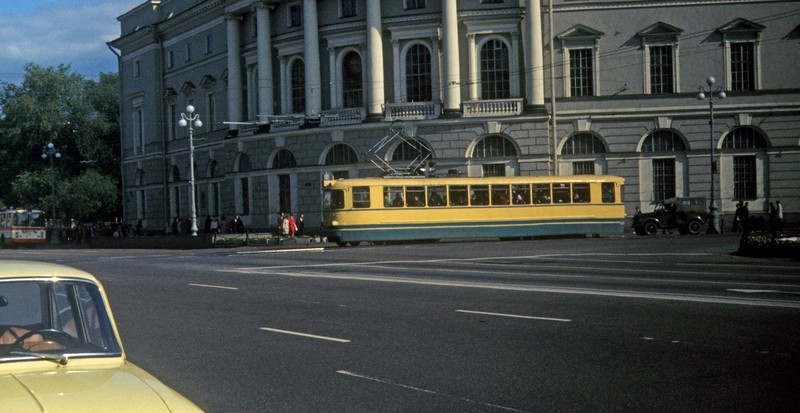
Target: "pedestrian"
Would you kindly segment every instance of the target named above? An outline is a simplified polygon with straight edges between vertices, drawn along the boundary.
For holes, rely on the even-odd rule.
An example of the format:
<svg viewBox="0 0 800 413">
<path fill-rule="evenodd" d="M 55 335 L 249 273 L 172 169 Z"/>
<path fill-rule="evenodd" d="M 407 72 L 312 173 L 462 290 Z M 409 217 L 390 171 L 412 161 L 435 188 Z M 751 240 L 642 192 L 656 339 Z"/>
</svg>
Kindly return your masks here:
<svg viewBox="0 0 800 413">
<path fill-rule="evenodd" d="M 739 200 L 741 201 L 737 202 L 734 217 L 734 219 L 732 231 L 737 232 L 741 229 L 742 221 L 742 215 L 743 201 Z"/>
<path fill-rule="evenodd" d="M 300 214 L 298 220 L 297 218 L 296 227 L 296 234 L 297 236 L 301 236 L 305 235 L 304 232 L 304 215 Z"/>
<path fill-rule="evenodd" d="M 276 235 L 279 239 L 283 232 L 283 223 L 285 219 L 285 215 L 282 211 L 277 218 L 276 227 Z"/>
<path fill-rule="evenodd" d="M 784 217 L 783 212 L 782 205 L 780 201 L 776 201 L 777 217 L 776 223 L 777 227 L 777 231 L 783 232 L 784 221 Z"/>
<path fill-rule="evenodd" d="M 294 237 L 296 232 L 296 221 L 293 215 L 294 214 L 290 214 L 288 219 L 289 231 L 289 236 Z"/>
<path fill-rule="evenodd" d="M 237 216 L 234 219 L 234 231 L 237 233 L 244 233 L 245 231 L 244 225 L 239 215 L 235 215 Z"/>
<path fill-rule="evenodd" d="M 768 216 L 768 224 L 771 234 L 772 241 L 776 238 L 777 232 L 777 209 L 774 203 L 770 201 L 769 205 Z"/>
</svg>

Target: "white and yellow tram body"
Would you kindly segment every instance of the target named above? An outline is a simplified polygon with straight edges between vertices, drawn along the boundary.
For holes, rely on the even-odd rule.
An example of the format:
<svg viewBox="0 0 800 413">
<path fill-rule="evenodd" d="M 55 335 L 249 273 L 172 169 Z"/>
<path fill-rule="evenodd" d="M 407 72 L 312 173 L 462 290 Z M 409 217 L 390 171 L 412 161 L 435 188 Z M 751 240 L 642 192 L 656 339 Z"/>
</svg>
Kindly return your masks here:
<svg viewBox="0 0 800 413">
<path fill-rule="evenodd" d="M 515 238 L 543 236 L 621 234 L 624 229 L 625 212 L 621 197 L 624 179 L 616 176 L 585 175 L 577 176 L 469 178 L 463 177 L 396 177 L 326 180 L 323 184 L 323 233 L 332 243 L 356 245 L 361 242 L 385 242 L 435 240 L 453 238 Z"/>
</svg>

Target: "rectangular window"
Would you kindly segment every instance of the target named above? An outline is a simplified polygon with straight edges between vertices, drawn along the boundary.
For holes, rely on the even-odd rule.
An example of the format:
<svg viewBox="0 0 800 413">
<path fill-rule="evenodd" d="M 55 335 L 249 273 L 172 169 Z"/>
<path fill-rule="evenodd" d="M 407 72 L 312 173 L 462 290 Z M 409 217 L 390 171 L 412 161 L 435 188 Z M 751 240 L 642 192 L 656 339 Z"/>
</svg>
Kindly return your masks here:
<svg viewBox="0 0 800 413">
<path fill-rule="evenodd" d="M 595 166 L 594 161 L 577 161 L 572 163 L 573 169 L 573 175 L 595 175 Z"/>
<path fill-rule="evenodd" d="M 449 188 L 449 201 L 451 206 L 465 206 L 468 204 L 467 187 L 464 185 L 450 185 Z"/>
<path fill-rule="evenodd" d="M 570 203 L 570 183 L 554 183 L 552 188 L 553 198 L 554 203 Z"/>
<path fill-rule="evenodd" d="M 353 187 L 353 198 L 352 200 L 353 204 L 353 208 L 370 208 L 370 188 L 366 186 L 362 186 L 360 187 Z"/>
<path fill-rule="evenodd" d="M 404 196 L 403 187 L 384 187 L 384 207 L 403 207 L 405 203 L 404 200 Z"/>
<path fill-rule="evenodd" d="M 470 185 L 470 205 L 475 206 L 480 206 L 489 205 L 489 189 L 488 185 Z"/>
<path fill-rule="evenodd" d="M 517 185 L 512 185 L 513 204 L 518 205 L 530 204 L 530 189 L 529 185 L 525 184 L 523 185 L 519 184 Z"/>
<path fill-rule="evenodd" d="M 206 126 L 208 131 L 213 131 L 214 129 L 216 114 L 215 112 L 216 108 L 215 100 L 213 92 L 206 94 L 206 118 L 203 120 L 204 124 L 203 126 Z"/>
<path fill-rule="evenodd" d="M 606 182 L 601 184 L 602 200 L 603 203 L 616 203 L 616 197 L 615 184 L 613 183 Z"/>
<path fill-rule="evenodd" d="M 133 75 L 134 79 L 136 79 L 140 77 L 141 73 L 141 64 L 140 59 L 135 59 L 133 62 Z"/>
<path fill-rule="evenodd" d="M 491 201 L 493 205 L 510 205 L 509 189 L 509 185 L 491 185 Z"/>
<path fill-rule="evenodd" d="M 572 188 L 572 198 L 574 203 L 587 203 L 591 202 L 590 183 L 573 183 Z"/>
<path fill-rule="evenodd" d="M 212 36 L 210 35 L 206 35 L 205 48 L 205 53 L 207 54 L 211 54 L 213 51 L 212 44 L 213 46 L 212 40 Z"/>
<path fill-rule="evenodd" d="M 428 205 L 433 207 L 444 206 L 446 205 L 445 197 L 446 195 L 446 188 L 443 186 L 429 186 L 428 189 Z"/>
<path fill-rule="evenodd" d="M 735 156 L 733 159 L 734 198 L 752 200 L 757 198 L 757 189 L 756 160 L 755 156 Z"/>
<path fill-rule="evenodd" d="M 732 43 L 730 48 L 731 74 L 731 91 L 744 91 L 755 90 L 755 45 L 751 42 L 745 42 L 741 43 Z"/>
<path fill-rule="evenodd" d="M 534 204 L 550 204 L 552 199 L 551 194 L 551 189 L 550 184 L 533 184 Z"/>
<path fill-rule="evenodd" d="M 505 176 L 505 164 L 483 164 L 483 177 L 494 177 Z"/>
<path fill-rule="evenodd" d="M 170 69 L 174 67 L 174 54 L 173 50 L 169 50 L 166 54 L 166 66 L 169 70 Z"/>
<path fill-rule="evenodd" d="M 654 201 L 662 201 L 669 198 L 675 197 L 675 184 L 676 180 L 675 171 L 675 159 L 654 159 L 652 164 L 653 170 L 653 185 Z"/>
<path fill-rule="evenodd" d="M 356 0 L 341 0 L 340 5 L 341 8 L 340 13 L 340 17 L 345 18 L 350 17 L 354 17 L 357 15 L 356 4 Z"/>
<path fill-rule="evenodd" d="M 289 212 L 292 210 L 291 195 L 291 180 L 290 175 L 286 174 L 278 175 L 278 191 L 279 205 L 280 211 L 285 212 Z"/>
<path fill-rule="evenodd" d="M 249 190 L 249 180 L 246 176 L 240 179 L 241 187 L 241 197 L 242 211 L 242 215 L 250 215 Z"/>
<path fill-rule="evenodd" d="M 650 46 L 650 53 L 649 71 L 650 75 L 650 93 L 657 94 L 674 93 L 673 66 L 673 57 L 672 46 Z"/>
<path fill-rule="evenodd" d="M 168 122 L 167 131 L 167 139 L 172 140 L 176 139 L 177 135 L 177 105 L 174 103 L 169 103 L 167 106 L 167 124 Z"/>
<path fill-rule="evenodd" d="M 405 0 L 405 9 L 407 10 L 414 9 L 418 9 L 425 8 L 426 6 L 426 1 L 424 0 Z"/>
<path fill-rule="evenodd" d="M 192 57 L 192 52 L 191 43 L 186 43 L 185 46 L 185 61 L 191 61 Z"/>
<path fill-rule="evenodd" d="M 340 190 L 335 190 L 331 191 L 325 191 L 323 195 L 323 210 L 328 211 L 333 210 L 340 209 L 344 208 L 344 191 Z"/>
<path fill-rule="evenodd" d="M 412 207 L 425 207 L 425 191 L 424 187 L 420 186 L 407 186 L 406 189 L 407 202 L 407 206 Z"/>
<path fill-rule="evenodd" d="M 593 53 L 592 49 L 578 49 L 574 50 L 569 50 L 570 70 L 569 68 L 570 84 L 570 96 L 594 96 L 593 92 L 594 88 L 593 83 Z"/>
<path fill-rule="evenodd" d="M 133 115 L 133 148 L 134 154 L 144 153 L 144 116 L 142 108 L 135 108 Z"/>
<path fill-rule="evenodd" d="M 300 4 L 291 4 L 288 9 L 288 27 L 292 28 L 295 27 L 302 27 L 302 8 Z"/>
</svg>

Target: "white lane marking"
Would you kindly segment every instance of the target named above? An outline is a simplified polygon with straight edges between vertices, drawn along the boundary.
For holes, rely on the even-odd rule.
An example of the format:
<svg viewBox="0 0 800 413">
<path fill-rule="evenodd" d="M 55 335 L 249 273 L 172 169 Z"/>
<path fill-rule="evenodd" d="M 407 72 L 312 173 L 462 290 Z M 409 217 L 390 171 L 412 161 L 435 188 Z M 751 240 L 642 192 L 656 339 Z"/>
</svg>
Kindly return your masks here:
<svg viewBox="0 0 800 413">
<path fill-rule="evenodd" d="M 233 290 L 237 290 L 240 289 L 236 287 L 232 287 L 216 285 L 198 284 L 191 283 L 187 285 L 198 287 L 209 288 L 222 289 Z"/>
<path fill-rule="evenodd" d="M 265 327 L 262 327 L 258 329 L 260 330 L 290 335 L 300 336 L 303 337 L 323 340 L 336 342 L 341 343 L 347 343 L 352 342 L 349 340 L 324 336 L 310 334 L 306 333 L 284 330 Z"/>
<path fill-rule="evenodd" d="M 769 290 L 759 289 L 727 289 L 727 291 L 743 293 L 750 294 L 762 293 L 781 294 L 793 294 L 798 295 L 800 292 L 794 291 Z"/>
<path fill-rule="evenodd" d="M 467 310 L 455 310 L 456 312 L 463 313 L 494 316 L 525 319 L 536 320 L 548 321 L 567 322 L 571 322 L 571 319 L 552 318 L 546 317 L 541 317 L 520 315 L 500 313 L 487 312 Z"/>
<path fill-rule="evenodd" d="M 451 287 L 512 291 L 573 294 L 598 296 L 653 299 L 692 302 L 790 308 L 800 308 L 800 302 L 783 300 L 736 298 L 706 295 L 698 295 L 671 293 L 659 293 L 621 290 L 533 286 L 529 285 L 456 281 L 448 281 L 395 277 L 381 277 L 366 275 L 355 275 L 303 273 L 283 271 L 265 272 L 261 270 L 246 270 L 242 269 L 237 271 L 231 270 L 219 270 L 226 272 L 234 272 L 243 274 L 266 275 L 274 275 L 301 278 L 311 278 L 376 282 Z"/>
<path fill-rule="evenodd" d="M 372 377 L 343 370 L 340 370 L 335 373 L 367 380 L 379 383 L 433 395 L 459 400 L 465 402 L 499 409 L 507 411 L 518 412 L 525 412 L 525 411 L 517 409 L 485 402 L 478 401 L 458 396 L 448 394 L 432 390 L 425 389 L 391 381 L 384 379 Z"/>
<path fill-rule="evenodd" d="M 237 252 L 237 254 L 254 254 L 275 253 L 298 252 L 308 252 L 321 251 L 325 251 L 325 248 L 321 247 L 316 247 L 312 248 L 291 248 L 281 249 L 267 250 L 249 251 L 245 251 Z"/>
</svg>

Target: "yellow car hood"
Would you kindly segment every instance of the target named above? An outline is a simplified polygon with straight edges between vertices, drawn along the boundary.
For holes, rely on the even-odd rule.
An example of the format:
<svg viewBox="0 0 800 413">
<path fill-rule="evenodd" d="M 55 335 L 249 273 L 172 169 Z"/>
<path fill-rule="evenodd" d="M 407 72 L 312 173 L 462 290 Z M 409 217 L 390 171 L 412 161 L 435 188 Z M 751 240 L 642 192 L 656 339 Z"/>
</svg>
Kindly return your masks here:
<svg viewBox="0 0 800 413">
<path fill-rule="evenodd" d="M 0 374 L 0 404 L 3 411 L 19 413 L 28 412 L 67 413 L 80 412 L 170 412 L 201 411 L 195 405 L 181 396 L 135 365 L 125 362 L 122 366 L 115 368 L 93 369 L 74 369 L 67 367 L 11 374 Z"/>
</svg>

